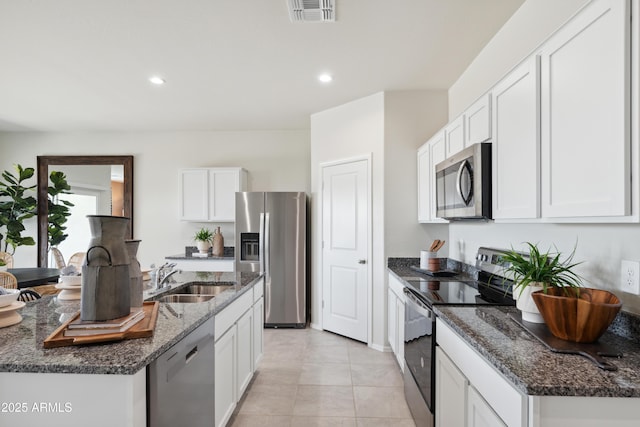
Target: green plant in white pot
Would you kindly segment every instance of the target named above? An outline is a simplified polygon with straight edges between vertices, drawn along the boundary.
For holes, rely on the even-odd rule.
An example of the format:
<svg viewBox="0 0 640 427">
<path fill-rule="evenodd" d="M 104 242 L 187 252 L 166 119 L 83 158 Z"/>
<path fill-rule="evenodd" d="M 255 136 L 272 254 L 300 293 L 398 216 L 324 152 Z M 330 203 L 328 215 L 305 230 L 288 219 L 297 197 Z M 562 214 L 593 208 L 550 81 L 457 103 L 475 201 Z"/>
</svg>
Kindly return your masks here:
<svg viewBox="0 0 640 427">
<path fill-rule="evenodd" d="M 545 323 L 530 294 L 536 291 L 547 293 L 549 288 L 562 288 L 567 295 L 572 289 L 581 287 L 581 277 L 571 270 L 580 263 L 573 263 L 574 250 L 566 259 L 561 260 L 561 253 L 542 253 L 535 244 L 527 242 L 529 253 L 523 253 L 513 250 L 509 251 L 502 256 L 502 260 L 505 266 L 505 272 L 512 277 L 514 284 L 513 292 L 517 308 L 521 310 L 523 320 L 536 323 Z"/>
<path fill-rule="evenodd" d="M 202 228 L 195 233 L 194 240 L 196 241 L 196 245 L 200 253 L 207 253 L 209 248 L 211 247 L 211 241 L 213 237 L 213 232 L 206 228 Z"/>
</svg>

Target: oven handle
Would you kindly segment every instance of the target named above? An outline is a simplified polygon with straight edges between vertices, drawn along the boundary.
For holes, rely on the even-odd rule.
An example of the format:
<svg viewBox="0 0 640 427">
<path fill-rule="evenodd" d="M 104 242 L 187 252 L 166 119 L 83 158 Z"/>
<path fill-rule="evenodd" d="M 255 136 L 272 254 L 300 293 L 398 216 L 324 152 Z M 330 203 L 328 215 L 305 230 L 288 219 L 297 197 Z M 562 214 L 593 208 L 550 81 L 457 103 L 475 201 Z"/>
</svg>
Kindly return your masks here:
<svg viewBox="0 0 640 427">
<path fill-rule="evenodd" d="M 433 313 L 432 309 L 422 302 L 419 298 L 413 291 L 405 287 L 403 291 L 407 300 L 407 302 L 412 304 L 412 308 L 422 315 L 430 319 L 434 318 L 433 317 Z"/>
</svg>

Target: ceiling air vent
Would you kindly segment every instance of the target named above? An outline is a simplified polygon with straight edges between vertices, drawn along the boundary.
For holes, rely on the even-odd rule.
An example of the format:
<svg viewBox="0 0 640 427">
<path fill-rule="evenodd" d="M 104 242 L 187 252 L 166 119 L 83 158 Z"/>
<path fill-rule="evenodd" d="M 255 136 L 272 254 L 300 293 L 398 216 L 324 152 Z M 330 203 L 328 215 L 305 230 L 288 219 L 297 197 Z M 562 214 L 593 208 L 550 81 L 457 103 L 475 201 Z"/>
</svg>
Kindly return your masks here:
<svg viewBox="0 0 640 427">
<path fill-rule="evenodd" d="M 290 18 L 292 22 L 335 22 L 335 0 L 288 0 Z"/>
</svg>

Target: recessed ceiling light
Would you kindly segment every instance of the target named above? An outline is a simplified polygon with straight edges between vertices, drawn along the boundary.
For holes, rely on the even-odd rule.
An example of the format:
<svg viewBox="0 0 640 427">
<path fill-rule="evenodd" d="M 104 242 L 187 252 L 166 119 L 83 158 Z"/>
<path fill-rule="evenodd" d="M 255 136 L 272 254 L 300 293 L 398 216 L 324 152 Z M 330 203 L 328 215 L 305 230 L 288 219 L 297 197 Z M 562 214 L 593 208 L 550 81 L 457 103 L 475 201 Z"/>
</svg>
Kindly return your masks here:
<svg viewBox="0 0 640 427">
<path fill-rule="evenodd" d="M 149 80 L 150 82 L 156 85 L 163 85 L 165 82 L 166 81 L 162 78 L 157 76 L 153 76 L 149 78 Z"/>
<path fill-rule="evenodd" d="M 318 76 L 318 80 L 323 83 L 328 83 L 332 81 L 333 79 L 333 78 L 330 74 L 326 73 L 324 73 Z"/>
</svg>

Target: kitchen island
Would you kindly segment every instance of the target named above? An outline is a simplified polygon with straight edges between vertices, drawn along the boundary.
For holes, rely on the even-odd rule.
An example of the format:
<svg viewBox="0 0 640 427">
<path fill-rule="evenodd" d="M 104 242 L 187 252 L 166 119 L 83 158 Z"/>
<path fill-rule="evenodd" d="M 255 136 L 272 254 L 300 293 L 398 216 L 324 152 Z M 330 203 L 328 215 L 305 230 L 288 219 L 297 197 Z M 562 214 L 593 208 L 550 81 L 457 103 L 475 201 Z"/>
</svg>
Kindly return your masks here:
<svg viewBox="0 0 640 427">
<path fill-rule="evenodd" d="M 73 346 L 50 349 L 43 349 L 43 340 L 79 309 L 79 301 L 62 301 L 50 296 L 27 304 L 21 311 L 23 318 L 21 323 L 0 330 L 0 425 L 22 426 L 45 425 L 82 426 L 86 425 L 123 426 L 146 426 L 146 367 L 172 346 L 208 320 L 221 313 L 234 302 L 253 290 L 255 284 L 262 284 L 260 273 L 182 273 L 172 276 L 174 283 L 158 292 L 146 292 L 146 299 L 154 299 L 194 283 L 217 284 L 225 286 L 225 290 L 209 301 L 189 304 L 161 303 L 153 337 L 87 346 Z"/>
</svg>

